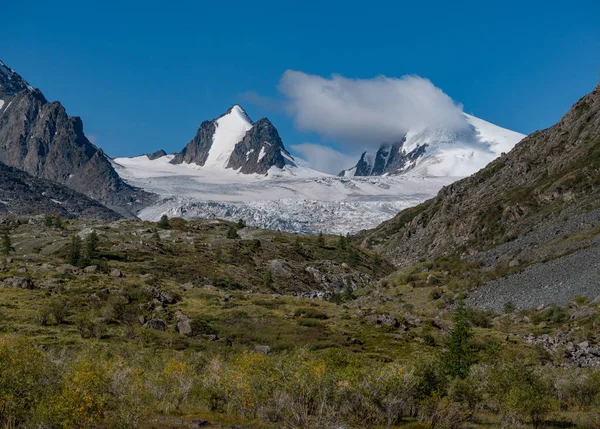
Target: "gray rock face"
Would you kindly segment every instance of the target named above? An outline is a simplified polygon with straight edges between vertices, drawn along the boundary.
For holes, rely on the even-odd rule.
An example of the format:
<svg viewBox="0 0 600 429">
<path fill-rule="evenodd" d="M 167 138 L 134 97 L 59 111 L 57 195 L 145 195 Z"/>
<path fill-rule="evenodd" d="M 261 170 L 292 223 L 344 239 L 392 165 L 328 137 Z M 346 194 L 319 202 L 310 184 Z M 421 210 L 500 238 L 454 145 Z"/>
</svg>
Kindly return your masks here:
<svg viewBox="0 0 600 429">
<path fill-rule="evenodd" d="M 256 122 L 253 126 L 246 134 L 240 143 L 237 144 L 229 160 L 228 167 L 239 171 L 244 174 L 266 174 L 269 169 L 274 166 L 282 169 L 286 164 L 286 159 L 283 154 L 286 154 L 288 158 L 287 163 L 293 157 L 287 152 L 279 135 L 276 129 L 267 118 L 263 118 Z"/>
<path fill-rule="evenodd" d="M 157 151 L 146 155 L 147 156 L 149 160 L 154 160 L 162 157 L 167 155 L 167 153 L 162 149 L 161 149 Z"/>
<path fill-rule="evenodd" d="M 202 122 L 194 138 L 186 145 L 184 149 L 171 160 L 171 164 L 192 163 L 202 166 L 204 165 L 208 156 L 213 140 L 213 136 L 215 132 L 216 128 L 215 120 Z"/>
<path fill-rule="evenodd" d="M 287 165 L 295 165 L 293 158 L 286 149 L 275 127 L 267 118 L 262 118 L 254 124 L 242 109 L 238 107 L 244 117 L 252 126 L 240 141 L 235 144 L 234 149 L 226 163 L 226 168 L 237 170 L 243 174 L 266 174 L 271 167 L 282 168 Z M 217 129 L 217 121 L 225 116 L 230 114 L 236 106 L 232 106 L 228 111 L 214 120 L 202 122 L 194 138 L 188 143 L 184 149 L 171 160 L 171 164 L 194 163 L 200 166 L 204 166 L 211 150 L 214 135 Z"/>
<path fill-rule="evenodd" d="M 403 141 L 393 144 L 382 144 L 375 154 L 364 152 L 355 167 L 354 176 L 378 176 L 386 174 L 399 174 L 410 170 L 415 164 L 417 160 L 425 154 L 428 145 L 420 146 L 407 153 L 402 149 Z M 345 176 L 351 169 L 340 172 L 338 176 Z"/>
<path fill-rule="evenodd" d="M 102 150 L 91 144 L 84 134 L 82 120 L 78 117 L 69 117 L 60 102 L 48 102 L 39 90 L 34 89 L 4 63 L 0 62 L 0 98 L 3 102 L 0 111 L 0 162 L 21 169 L 34 176 L 50 180 L 68 187 L 102 203 L 123 215 L 131 216 L 152 197 L 144 191 L 132 187 L 123 182 Z"/>
<path fill-rule="evenodd" d="M 118 220 L 121 216 L 98 202 L 65 186 L 60 185 L 51 181 L 37 178 L 21 170 L 0 163 L 0 215 L 12 213 L 20 215 L 39 214 L 43 213 L 56 215 L 66 218 L 79 218 L 109 220 Z"/>
</svg>

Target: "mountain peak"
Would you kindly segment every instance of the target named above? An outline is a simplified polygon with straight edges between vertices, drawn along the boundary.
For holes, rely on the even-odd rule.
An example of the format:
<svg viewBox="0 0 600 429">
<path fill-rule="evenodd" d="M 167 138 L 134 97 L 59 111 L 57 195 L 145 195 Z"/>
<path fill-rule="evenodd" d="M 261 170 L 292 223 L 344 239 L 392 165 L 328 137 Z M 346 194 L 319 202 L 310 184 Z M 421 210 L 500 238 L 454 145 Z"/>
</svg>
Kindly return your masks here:
<svg viewBox="0 0 600 429">
<path fill-rule="evenodd" d="M 244 122 L 248 123 L 252 125 L 253 123 L 251 119 L 244 109 L 238 104 L 234 104 L 223 114 L 216 119 L 217 121 L 222 118 L 229 116 L 235 117 Z"/>
<path fill-rule="evenodd" d="M 35 89 L 17 73 L 7 65 L 0 59 L 0 95 L 7 95 L 12 96 L 23 90 L 27 90 L 31 92 L 35 92 Z"/>
</svg>

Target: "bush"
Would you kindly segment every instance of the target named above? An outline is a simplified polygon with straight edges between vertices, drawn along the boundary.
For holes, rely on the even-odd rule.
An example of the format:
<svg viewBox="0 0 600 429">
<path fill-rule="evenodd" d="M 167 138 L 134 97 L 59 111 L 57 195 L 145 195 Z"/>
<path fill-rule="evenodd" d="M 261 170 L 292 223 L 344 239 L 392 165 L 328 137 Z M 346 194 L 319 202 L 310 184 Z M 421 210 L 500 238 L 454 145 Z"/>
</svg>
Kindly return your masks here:
<svg viewBox="0 0 600 429">
<path fill-rule="evenodd" d="M 53 298 L 47 303 L 41 306 L 38 312 L 36 319 L 41 326 L 45 326 L 49 324 L 53 324 L 58 325 L 65 321 L 69 314 L 68 303 L 64 298 Z"/>
<path fill-rule="evenodd" d="M 230 227 L 227 232 L 226 237 L 229 239 L 239 239 L 240 237 L 234 227 Z"/>
<path fill-rule="evenodd" d="M 511 301 L 507 301 L 503 306 L 503 311 L 505 314 L 509 314 L 514 312 L 516 308 L 514 303 Z"/>
<path fill-rule="evenodd" d="M 162 215 L 160 219 L 156 224 L 157 228 L 162 229 L 170 229 L 171 225 L 170 227 L 169 219 L 166 215 Z"/>
<path fill-rule="evenodd" d="M 463 424 L 471 418 L 472 412 L 463 405 L 455 402 L 450 401 L 448 397 L 439 397 L 437 393 L 424 400 L 421 405 L 419 414 L 420 420 L 428 423 L 431 429 L 457 429 L 461 428 Z"/>
<path fill-rule="evenodd" d="M 517 362 L 509 366 L 501 367 L 493 372 L 491 389 L 499 403 L 505 424 L 524 423 L 528 422 L 535 428 L 541 427 L 544 423 L 546 417 L 555 406 L 556 402 L 552 395 L 552 385 L 535 370 Z"/>
<path fill-rule="evenodd" d="M 0 425 L 7 428 L 11 428 L 20 426 L 27 421 L 37 407 L 50 392 L 48 384 L 44 381 L 51 377 L 50 364 L 42 352 L 26 341 L 13 337 L 0 337 Z"/>
</svg>

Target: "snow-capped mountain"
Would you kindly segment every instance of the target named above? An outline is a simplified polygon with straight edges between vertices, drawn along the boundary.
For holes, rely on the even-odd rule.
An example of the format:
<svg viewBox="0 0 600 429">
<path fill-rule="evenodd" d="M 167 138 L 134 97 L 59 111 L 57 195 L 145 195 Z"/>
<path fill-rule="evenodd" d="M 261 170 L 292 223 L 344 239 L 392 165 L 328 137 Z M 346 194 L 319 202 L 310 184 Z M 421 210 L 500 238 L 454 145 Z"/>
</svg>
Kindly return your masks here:
<svg viewBox="0 0 600 429">
<path fill-rule="evenodd" d="M 203 122 L 194 138 L 180 153 L 168 155 L 163 151 L 131 158 L 115 158 L 112 163 L 120 176 L 128 183 L 159 195 L 162 199 L 138 213 L 142 219 L 158 220 L 163 214 L 191 219 L 200 218 L 244 219 L 248 225 L 306 233 L 320 232 L 345 233 L 373 227 L 395 215 L 399 210 L 415 205 L 435 195 L 441 187 L 467 175 L 474 165 L 486 159 L 492 159 L 513 146 L 522 136 L 473 117 L 466 117 L 470 127 L 461 133 L 445 130 L 409 133 L 396 144 L 384 146 L 375 154 L 364 154 L 357 166 L 344 177 L 333 176 L 307 168 L 301 159 L 296 159 L 286 150 L 276 129 L 267 118 L 253 123 L 241 107 L 236 105 L 215 120 Z M 459 169 L 462 174 L 453 175 L 453 168 L 462 156 L 469 167 Z"/>
<path fill-rule="evenodd" d="M 174 164 L 186 163 L 212 169 L 231 169 L 243 174 L 267 174 L 271 168 L 281 169 L 297 167 L 295 160 L 285 148 L 281 139 L 276 129 L 266 117 L 254 123 L 239 105 L 234 105 L 218 118 L 210 121 L 204 121 L 200 126 L 195 136 L 180 153 L 176 154 L 170 162 Z"/>
<path fill-rule="evenodd" d="M 382 144 L 377 152 L 364 152 L 355 166 L 340 173 L 341 177 L 396 175 L 408 173 L 426 176 L 467 176 L 482 168 L 503 152 L 507 152 L 526 136 L 500 127 L 465 113 L 465 127 L 457 129 L 434 129 L 430 128 L 418 131 L 410 131 L 395 144 Z"/>
</svg>

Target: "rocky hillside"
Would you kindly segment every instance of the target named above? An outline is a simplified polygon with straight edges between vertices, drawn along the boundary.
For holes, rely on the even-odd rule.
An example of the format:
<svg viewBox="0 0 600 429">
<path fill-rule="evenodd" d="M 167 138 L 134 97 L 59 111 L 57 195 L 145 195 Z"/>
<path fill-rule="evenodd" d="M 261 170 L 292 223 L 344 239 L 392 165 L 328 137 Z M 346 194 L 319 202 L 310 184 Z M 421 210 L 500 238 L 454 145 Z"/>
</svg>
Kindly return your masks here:
<svg viewBox="0 0 600 429">
<path fill-rule="evenodd" d="M 204 121 L 200 126 L 194 138 L 188 143 L 184 149 L 171 160 L 171 164 L 192 163 L 201 166 L 223 169 L 233 169 L 245 174 L 266 174 L 271 167 L 282 168 L 288 165 L 295 165 L 293 158 L 285 148 L 277 130 L 267 118 L 263 118 L 254 123 L 240 106 L 234 105 L 218 118 L 210 121 Z"/>
<path fill-rule="evenodd" d="M 132 216 L 151 196 L 144 191 L 133 188 L 122 181 L 101 149 L 93 145 L 85 136 L 81 119 L 69 116 L 60 102 L 48 102 L 42 93 L 30 85 L 20 76 L 0 61 L 0 162 L 21 169 L 34 176 L 50 180 L 68 187 L 100 202 L 123 215 Z"/>
<path fill-rule="evenodd" d="M 66 187 L 47 180 L 36 178 L 21 170 L 0 163 L 0 215 L 52 214 L 67 218 L 78 218 L 100 220 L 115 220 L 120 218 L 121 216 L 94 200 Z"/>
<path fill-rule="evenodd" d="M 513 150 L 497 159 L 475 174 L 442 189 L 436 197 L 418 206 L 405 210 L 375 229 L 361 234 L 363 245 L 378 249 L 398 266 L 405 266 L 424 258 L 428 259 L 456 253 L 493 264 L 508 260 L 512 266 L 550 259 L 592 244 L 600 223 L 600 100 L 600 85 L 589 94 L 580 99 L 558 123 L 550 128 L 533 133 L 520 142 Z"/>
</svg>

